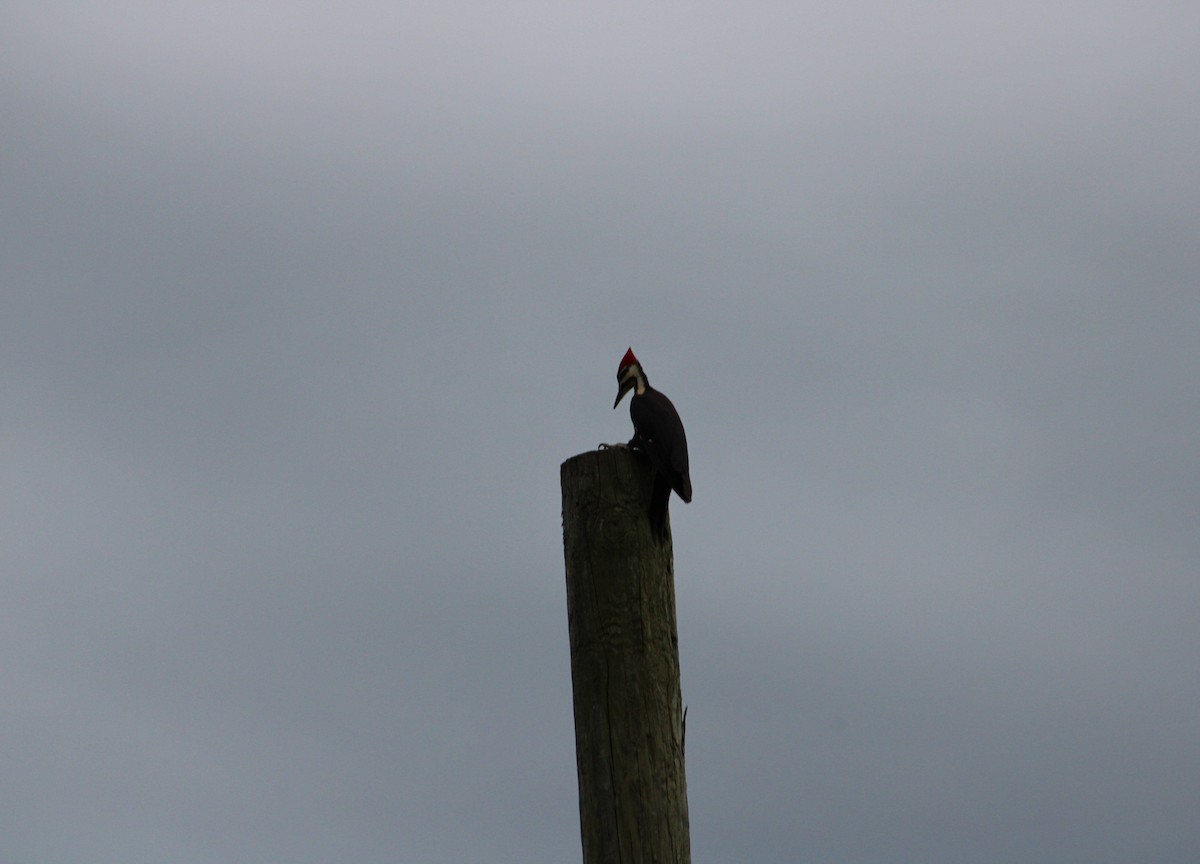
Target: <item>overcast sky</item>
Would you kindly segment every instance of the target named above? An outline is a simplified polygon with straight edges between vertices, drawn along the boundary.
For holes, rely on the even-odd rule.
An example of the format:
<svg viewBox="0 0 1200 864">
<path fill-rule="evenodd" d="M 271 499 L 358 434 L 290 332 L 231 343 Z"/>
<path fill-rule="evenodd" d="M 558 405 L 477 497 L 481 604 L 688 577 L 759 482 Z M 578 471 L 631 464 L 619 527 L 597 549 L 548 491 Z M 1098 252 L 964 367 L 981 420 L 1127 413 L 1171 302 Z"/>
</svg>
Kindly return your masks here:
<svg viewBox="0 0 1200 864">
<path fill-rule="evenodd" d="M 627 407 L 612 411 L 617 363 L 630 345 L 688 427 L 695 501 L 672 503 L 693 861 L 759 864 L 1195 864 L 1200 845 L 1200 6 L 1187 3 L 125 3 L 17 2 L 0 10 L 0 482 L 0 862 L 150 864 L 569 862 L 580 858 L 558 474 L 563 459 L 631 434 Z"/>
</svg>

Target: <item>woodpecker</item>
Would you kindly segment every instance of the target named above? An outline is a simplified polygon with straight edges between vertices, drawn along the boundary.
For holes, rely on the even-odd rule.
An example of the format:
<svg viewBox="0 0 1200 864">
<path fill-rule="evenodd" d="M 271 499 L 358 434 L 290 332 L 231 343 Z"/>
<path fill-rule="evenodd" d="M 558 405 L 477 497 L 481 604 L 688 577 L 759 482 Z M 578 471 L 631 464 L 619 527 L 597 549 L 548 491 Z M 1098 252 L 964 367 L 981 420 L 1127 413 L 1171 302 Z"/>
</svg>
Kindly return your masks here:
<svg viewBox="0 0 1200 864">
<path fill-rule="evenodd" d="M 685 431 L 675 407 L 665 395 L 651 387 L 640 363 L 629 347 L 621 361 L 617 375 L 619 388 L 613 407 L 617 407 L 627 391 L 634 390 L 629 408 L 635 434 L 627 445 L 646 454 L 654 470 L 654 479 L 649 512 L 651 528 L 656 540 L 662 542 L 666 534 L 669 496 L 672 490 L 686 503 L 690 503 L 692 496 Z"/>
</svg>

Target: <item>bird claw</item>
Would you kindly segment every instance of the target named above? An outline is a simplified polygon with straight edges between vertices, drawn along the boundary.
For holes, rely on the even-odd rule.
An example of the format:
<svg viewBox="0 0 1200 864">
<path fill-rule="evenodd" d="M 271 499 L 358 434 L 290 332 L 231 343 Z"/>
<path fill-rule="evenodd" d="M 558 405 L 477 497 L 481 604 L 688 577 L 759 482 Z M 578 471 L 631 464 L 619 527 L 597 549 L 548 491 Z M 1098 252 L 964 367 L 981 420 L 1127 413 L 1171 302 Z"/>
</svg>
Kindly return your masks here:
<svg viewBox="0 0 1200 864">
<path fill-rule="evenodd" d="M 613 449 L 628 449 L 628 445 L 624 443 L 608 444 L 610 443 L 599 443 L 598 449 L 602 450 Z"/>
</svg>

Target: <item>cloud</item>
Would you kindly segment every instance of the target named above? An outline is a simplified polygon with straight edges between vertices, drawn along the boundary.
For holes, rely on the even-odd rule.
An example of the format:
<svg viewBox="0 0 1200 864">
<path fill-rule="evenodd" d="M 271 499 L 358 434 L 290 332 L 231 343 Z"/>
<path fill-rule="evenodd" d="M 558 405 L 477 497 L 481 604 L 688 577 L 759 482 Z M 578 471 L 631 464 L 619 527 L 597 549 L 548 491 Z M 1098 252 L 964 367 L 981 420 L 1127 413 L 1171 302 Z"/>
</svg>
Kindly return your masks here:
<svg viewBox="0 0 1200 864">
<path fill-rule="evenodd" d="M 862 6 L 831 11 L 779 5 L 575 8 L 462 4 L 320 6 L 17 4 L 5 29 L 6 137 L 0 344 L 5 489 L 2 678 L 10 791 L 0 808 L 0 857 L 102 861 L 385 860 L 553 859 L 578 854 L 556 467 L 575 452 L 629 437 L 628 416 L 610 408 L 618 357 L 631 343 L 688 425 L 696 500 L 672 507 L 696 859 L 1179 861 L 1195 858 L 1196 569 L 1197 275 L 1194 15 L 1166 8 Z"/>
</svg>

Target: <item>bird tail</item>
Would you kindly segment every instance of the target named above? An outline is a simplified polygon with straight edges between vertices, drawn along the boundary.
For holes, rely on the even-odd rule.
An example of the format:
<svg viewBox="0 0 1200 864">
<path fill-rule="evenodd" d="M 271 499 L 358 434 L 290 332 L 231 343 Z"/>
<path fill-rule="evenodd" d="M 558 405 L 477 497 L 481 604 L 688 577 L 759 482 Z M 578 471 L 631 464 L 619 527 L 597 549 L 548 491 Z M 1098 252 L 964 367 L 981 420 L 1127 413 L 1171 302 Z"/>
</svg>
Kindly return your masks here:
<svg viewBox="0 0 1200 864">
<path fill-rule="evenodd" d="M 649 518 L 651 529 L 656 541 L 660 543 L 665 541 L 668 531 L 668 507 L 669 499 L 672 489 L 670 483 L 657 472 L 655 471 L 649 509 Z"/>
<path fill-rule="evenodd" d="M 692 499 L 692 488 L 689 474 L 685 471 L 679 478 L 675 487 L 675 491 L 685 503 L 690 503 Z"/>
</svg>

